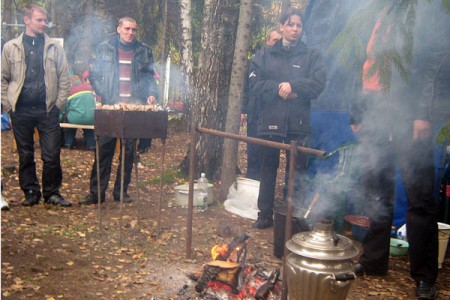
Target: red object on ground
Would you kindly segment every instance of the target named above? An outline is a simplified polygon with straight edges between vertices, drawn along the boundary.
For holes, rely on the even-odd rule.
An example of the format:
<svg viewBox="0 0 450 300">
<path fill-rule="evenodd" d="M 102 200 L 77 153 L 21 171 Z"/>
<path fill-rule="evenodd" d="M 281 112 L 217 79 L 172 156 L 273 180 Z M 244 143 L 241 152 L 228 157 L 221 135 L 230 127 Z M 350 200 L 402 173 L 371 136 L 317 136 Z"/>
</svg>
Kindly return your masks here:
<svg viewBox="0 0 450 300">
<path fill-rule="evenodd" d="M 344 218 L 348 223 L 362 227 L 368 228 L 369 226 L 369 219 L 367 216 L 351 215 L 346 215 Z"/>
<path fill-rule="evenodd" d="M 184 103 L 182 102 L 178 102 L 172 101 L 167 103 L 167 107 L 172 110 L 179 112 L 184 112 Z"/>
</svg>

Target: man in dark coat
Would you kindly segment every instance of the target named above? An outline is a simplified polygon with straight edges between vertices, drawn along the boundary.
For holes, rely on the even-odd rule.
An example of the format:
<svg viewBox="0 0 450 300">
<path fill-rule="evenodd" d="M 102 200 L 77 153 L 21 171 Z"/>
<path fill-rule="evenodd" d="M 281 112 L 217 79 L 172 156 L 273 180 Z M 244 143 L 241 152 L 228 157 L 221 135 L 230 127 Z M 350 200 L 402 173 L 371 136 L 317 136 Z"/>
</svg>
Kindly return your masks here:
<svg viewBox="0 0 450 300">
<path fill-rule="evenodd" d="M 98 46 L 96 53 L 96 58 L 89 77 L 91 83 L 97 95 L 101 96 L 102 104 L 112 105 L 122 103 L 149 104 L 156 104 L 157 88 L 154 76 L 154 64 L 152 48 L 136 40 L 137 22 L 129 17 L 123 17 L 118 21 L 117 33 Z M 104 202 L 111 171 L 111 166 L 116 144 L 116 138 L 100 137 L 99 142 L 101 201 Z M 125 202 L 130 202 L 131 199 L 127 192 L 131 177 L 135 153 L 136 139 L 128 139 L 120 141 L 126 143 L 125 148 L 124 184 L 123 189 Z M 90 179 L 90 193 L 80 204 L 88 205 L 98 203 L 97 172 L 96 161 L 94 161 Z M 113 191 L 113 197 L 114 201 L 120 201 L 121 158 L 124 153 L 120 153 L 118 169 Z"/>
</svg>

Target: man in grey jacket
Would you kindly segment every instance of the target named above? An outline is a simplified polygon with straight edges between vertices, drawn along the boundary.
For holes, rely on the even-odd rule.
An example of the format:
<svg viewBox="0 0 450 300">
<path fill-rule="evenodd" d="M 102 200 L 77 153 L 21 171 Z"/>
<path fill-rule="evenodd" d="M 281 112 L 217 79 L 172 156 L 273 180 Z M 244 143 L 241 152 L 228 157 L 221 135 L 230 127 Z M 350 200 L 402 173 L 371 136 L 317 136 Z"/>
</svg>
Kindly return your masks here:
<svg viewBox="0 0 450 300">
<path fill-rule="evenodd" d="M 24 206 L 32 206 L 38 204 L 43 195 L 45 204 L 59 205 L 67 207 L 73 205 L 62 197 L 59 190 L 62 182 L 62 173 L 60 161 L 60 155 L 61 133 L 59 125 L 59 112 L 70 93 L 70 84 L 68 67 L 64 50 L 59 43 L 51 39 L 45 33 L 47 18 L 47 11 L 38 5 L 30 4 L 23 9 L 25 32 L 18 37 L 5 44 L 2 54 L 1 76 L 2 88 L 2 111 L 10 113 L 15 138 L 19 155 L 19 180 L 21 188 L 25 194 Z M 43 161 L 42 182 L 42 194 L 36 172 L 33 135 L 36 127 L 40 135 L 41 157 Z"/>
</svg>

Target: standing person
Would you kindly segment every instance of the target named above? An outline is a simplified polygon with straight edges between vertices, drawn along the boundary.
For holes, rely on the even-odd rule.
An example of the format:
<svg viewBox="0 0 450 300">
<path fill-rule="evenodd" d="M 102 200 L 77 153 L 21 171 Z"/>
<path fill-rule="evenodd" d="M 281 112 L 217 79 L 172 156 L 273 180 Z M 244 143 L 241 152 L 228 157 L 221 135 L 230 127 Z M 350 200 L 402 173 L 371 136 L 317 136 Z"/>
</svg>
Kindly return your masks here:
<svg viewBox="0 0 450 300">
<path fill-rule="evenodd" d="M 72 86 L 70 90 L 70 95 L 67 100 L 66 104 L 63 109 L 63 115 L 66 122 L 74 124 L 90 125 L 94 125 L 94 112 L 96 105 L 96 101 L 92 86 L 91 85 L 88 78 L 89 73 L 87 65 L 77 64 L 73 67 L 74 73 L 71 79 L 72 83 Z M 77 128 L 64 128 L 64 147 L 69 149 L 73 147 L 77 130 Z M 95 149 L 95 138 L 93 129 L 83 129 L 83 132 L 87 147 L 90 151 Z"/>
<path fill-rule="evenodd" d="M 123 17 L 118 21 L 117 34 L 110 36 L 108 40 L 99 45 L 96 52 L 96 58 L 89 76 L 90 81 L 97 95 L 101 96 L 103 105 L 111 105 L 119 103 L 156 104 L 157 90 L 154 74 L 154 63 L 152 49 L 144 43 L 139 42 L 136 38 L 137 23 L 132 17 Z M 110 177 L 112 160 L 113 160 L 116 142 L 116 138 L 100 137 L 99 143 L 101 199 L 105 202 L 105 195 Z M 131 199 L 127 192 L 128 186 L 131 180 L 131 175 L 134 162 L 136 139 L 124 139 L 120 141 L 125 143 L 124 201 L 131 203 Z M 90 194 L 83 200 L 78 203 L 87 205 L 98 203 L 97 178 L 96 160 L 94 161 L 90 179 Z M 120 201 L 121 158 L 124 153 L 120 152 L 117 173 L 112 196 L 115 201 Z"/>
<path fill-rule="evenodd" d="M 25 194 L 24 206 L 32 206 L 38 204 L 43 194 L 45 204 L 59 205 L 67 207 L 72 204 L 62 197 L 59 190 L 62 182 L 62 173 L 60 159 L 61 131 L 59 125 L 59 113 L 69 95 L 70 87 L 69 75 L 65 52 L 59 43 L 51 39 L 45 32 L 47 20 L 47 13 L 45 9 L 37 5 L 29 4 L 24 9 L 25 32 L 18 37 L 6 43 L 2 53 L 2 111 L 10 112 L 14 135 L 19 155 L 19 178 L 20 186 Z M 35 127 L 39 131 L 41 150 L 41 158 L 43 162 L 42 181 L 42 194 L 36 172 L 33 135 Z"/>
<path fill-rule="evenodd" d="M 241 115 L 241 124 L 247 124 L 247 135 L 250 137 L 257 137 L 257 121 L 258 111 L 256 111 L 255 103 L 255 99 L 251 96 L 249 92 L 248 79 L 248 73 L 245 82 L 245 86 L 243 106 L 243 112 Z M 248 142 L 247 147 L 247 169 L 246 176 L 247 178 L 259 181 L 260 180 L 260 176 L 262 153 L 262 146 Z M 269 33 L 266 42 L 266 46 L 273 46 L 276 42 L 282 38 L 280 31 L 277 29 L 272 29 Z"/>
<path fill-rule="evenodd" d="M 414 60 L 410 70 L 410 82 L 405 83 L 393 76 L 389 94 L 383 94 L 378 72 L 369 75 L 370 68 L 373 63 L 373 54 L 374 44 L 378 41 L 383 41 L 383 29 L 382 24 L 386 15 L 383 13 L 375 25 L 367 47 L 367 59 L 363 67 L 362 88 L 362 96 L 352 105 L 352 130 L 358 133 L 361 147 L 361 180 L 364 189 L 366 213 L 370 220 L 370 226 L 366 235 L 362 242 L 363 253 L 355 267 L 355 272 L 358 276 L 369 275 L 383 276 L 388 272 L 390 235 L 393 217 L 395 174 L 395 168 L 398 163 L 408 198 L 408 208 L 406 214 L 407 237 L 409 245 L 410 275 L 416 282 L 416 294 L 419 299 L 434 299 L 437 294 L 435 284 L 438 274 L 438 245 L 437 204 L 434 198 L 434 165 L 431 123 L 450 120 L 450 90 L 448 84 L 450 77 L 450 42 L 442 37 L 449 34 L 450 15 L 429 14 L 433 11 L 428 9 L 425 15 L 418 5 L 418 15 L 425 16 L 417 21 L 415 38 L 418 42 L 414 50 Z"/>
<path fill-rule="evenodd" d="M 307 146 L 310 133 L 310 115 L 311 101 L 317 98 L 325 87 L 326 77 L 321 55 L 315 50 L 308 48 L 300 39 L 303 32 L 302 15 L 300 10 L 294 9 L 289 9 L 280 17 L 280 29 L 282 33 L 282 39 L 273 46 L 260 50 L 251 62 L 249 79 L 250 93 L 255 99 L 258 123 L 257 132 L 258 137 L 275 142 L 289 142 L 296 139 L 300 146 Z M 261 176 L 258 200 L 259 213 L 257 221 L 253 224 L 253 228 L 262 229 L 273 226 L 273 212 L 277 171 L 279 164 L 280 149 L 263 147 Z M 297 164 L 301 172 L 305 172 L 306 160 L 305 155 L 299 155 Z"/>
</svg>

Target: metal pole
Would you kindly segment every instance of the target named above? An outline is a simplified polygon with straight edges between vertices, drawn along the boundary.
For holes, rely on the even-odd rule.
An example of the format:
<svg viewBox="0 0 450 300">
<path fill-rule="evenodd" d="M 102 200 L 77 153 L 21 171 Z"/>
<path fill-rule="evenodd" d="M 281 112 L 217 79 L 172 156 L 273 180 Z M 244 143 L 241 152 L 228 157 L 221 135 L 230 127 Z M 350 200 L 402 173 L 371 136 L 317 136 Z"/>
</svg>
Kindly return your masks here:
<svg viewBox="0 0 450 300">
<path fill-rule="evenodd" d="M 189 186 L 188 209 L 187 228 L 186 251 L 186 257 L 191 259 L 192 249 L 192 230 L 193 208 L 194 172 L 195 166 L 194 162 L 195 158 L 195 148 L 197 140 L 196 131 L 202 133 L 210 134 L 222 137 L 243 141 L 247 143 L 253 143 L 269 147 L 287 150 L 291 150 L 291 155 L 296 155 L 296 152 L 317 156 L 324 156 L 327 152 L 320 150 L 297 146 L 297 142 L 294 147 L 287 144 L 274 142 L 261 139 L 238 135 L 201 127 L 195 127 L 191 134 L 191 140 L 189 162 Z M 295 172 L 295 158 L 289 163 L 294 165 L 290 168 L 290 172 Z M 291 198 L 293 193 L 293 183 L 290 184 L 292 185 Z M 292 220 L 292 210 L 290 213 Z M 294 176 L 289 177 L 293 180 Z"/>
<path fill-rule="evenodd" d="M 284 150 L 290 150 L 291 146 L 288 144 L 280 143 L 257 138 L 250 137 L 241 135 L 229 133 L 201 127 L 197 127 L 196 130 L 201 133 L 205 133 L 223 137 L 243 141 L 248 143 L 252 143 L 274 148 L 278 148 Z M 297 146 L 297 151 L 305 154 L 317 156 L 323 156 L 327 153 L 325 151 L 316 149 Z"/>
<path fill-rule="evenodd" d="M 162 195 L 163 184 L 164 166 L 165 151 L 166 145 L 166 139 L 162 139 L 162 144 L 163 148 L 162 155 L 161 169 L 160 180 L 160 184 L 159 189 L 160 189 L 158 213 L 158 221 L 157 234 L 159 237 L 159 235 L 161 231 L 161 216 L 163 196 Z"/>
<path fill-rule="evenodd" d="M 292 224 L 293 206 L 292 204 L 294 195 L 295 181 L 295 171 L 296 163 L 297 151 L 296 151 L 298 143 L 297 141 L 291 141 L 290 148 L 290 157 L 288 179 L 288 186 L 287 205 L 285 225 L 285 244 L 292 236 Z M 283 265 L 283 287 L 281 300 L 286 300 L 287 298 L 288 287 L 287 284 L 286 263 L 287 249 L 284 244 Z"/>
<path fill-rule="evenodd" d="M 100 171 L 100 156 L 99 152 L 100 148 L 99 136 L 97 134 L 96 136 L 96 159 L 97 179 L 97 188 L 98 192 L 97 196 L 98 200 L 98 218 L 99 228 L 100 232 L 102 230 L 101 225 L 101 203 L 102 199 L 101 192 L 101 185 L 100 180 L 101 176 Z"/>
<path fill-rule="evenodd" d="M 121 168 L 120 189 L 120 210 L 119 239 L 119 244 L 122 245 L 122 234 L 123 214 L 123 203 L 124 189 L 124 185 L 125 157 L 125 148 L 126 140 L 122 138 L 121 141 Z"/>
<path fill-rule="evenodd" d="M 137 220 L 138 228 L 140 228 L 140 215 L 139 211 L 140 201 L 139 184 L 139 180 L 138 163 L 140 160 L 140 156 L 137 150 L 137 142 L 133 150 L 135 154 L 135 158 L 133 164 L 134 164 L 136 180 L 137 199 L 137 203 L 135 205 Z"/>
<path fill-rule="evenodd" d="M 189 260 L 192 255 L 192 234 L 193 212 L 193 205 L 194 183 L 195 161 L 195 151 L 197 140 L 197 136 L 194 129 L 192 130 L 191 135 L 189 162 L 189 184 L 188 207 L 187 229 L 186 250 L 186 256 Z"/>
</svg>

